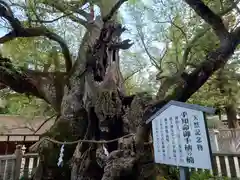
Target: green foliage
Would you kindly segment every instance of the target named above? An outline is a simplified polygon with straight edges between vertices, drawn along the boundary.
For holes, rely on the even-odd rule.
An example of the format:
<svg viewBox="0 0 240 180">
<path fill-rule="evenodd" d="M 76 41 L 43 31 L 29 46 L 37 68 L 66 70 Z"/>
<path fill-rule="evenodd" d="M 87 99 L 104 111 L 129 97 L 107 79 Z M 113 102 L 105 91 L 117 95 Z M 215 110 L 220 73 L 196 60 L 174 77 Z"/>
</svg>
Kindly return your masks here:
<svg viewBox="0 0 240 180">
<path fill-rule="evenodd" d="M 194 12 L 186 7 L 186 4 L 178 1 L 163 1 L 158 3 L 150 0 L 149 3 L 145 3 L 134 5 L 129 11 L 135 22 L 135 27 L 140 33 L 137 34 L 138 39 L 141 39 L 146 46 L 144 50 L 150 61 L 151 65 L 155 66 L 158 71 L 157 77 L 159 82 L 153 82 L 151 83 L 161 84 L 160 89 L 164 91 L 160 96 L 166 96 L 169 94 L 174 92 L 173 90 L 177 87 L 177 83 L 181 83 L 182 79 L 181 75 L 183 72 L 190 73 L 202 62 L 206 59 L 206 55 L 217 48 L 219 44 L 218 38 L 216 36 L 210 29 L 208 25 L 203 23 L 200 17 L 194 15 Z M 193 95 L 189 102 L 199 104 L 206 106 L 213 106 L 223 110 L 225 105 L 234 103 L 234 104 L 238 105 L 239 88 L 239 56 L 236 54 L 222 70 L 221 78 L 217 72 L 213 76 L 198 92 Z M 230 6 L 231 2 L 227 0 L 225 1 L 205 1 L 216 13 L 222 12 Z M 236 15 L 233 13 L 229 13 L 224 16 L 225 27 L 233 28 L 236 23 Z M 159 42 L 162 41 L 165 46 L 155 45 L 154 42 Z M 190 49 L 188 56 L 184 56 L 188 46 Z M 210 124 L 214 125 L 216 122 L 211 122 Z M 166 49 L 166 53 L 164 54 L 164 49 Z"/>
<path fill-rule="evenodd" d="M 222 69 L 214 74 L 209 80 L 209 81 L 202 86 L 199 91 L 194 94 L 188 102 L 195 103 L 207 106 L 213 106 L 223 110 L 225 106 L 230 104 L 234 104 L 238 105 L 239 103 L 238 99 L 240 91 L 239 90 L 239 80 L 240 74 L 238 73 L 239 69 L 239 64 L 233 61 L 233 60 Z"/>
<path fill-rule="evenodd" d="M 224 177 L 219 177 L 211 175 L 209 172 L 205 171 L 206 172 L 195 172 L 191 173 L 191 175 L 190 180 L 205 180 L 209 179 L 220 180 L 230 180 L 230 178 Z"/>
<path fill-rule="evenodd" d="M 165 89 L 160 86 L 166 86 L 167 93 L 162 96 L 165 96 L 170 92 L 181 79 L 181 72 L 190 72 L 200 63 L 204 60 L 206 53 L 214 49 L 218 46 L 218 40 L 211 30 L 206 31 L 203 35 L 194 42 L 187 59 L 184 59 L 184 53 L 187 47 L 195 37 L 209 27 L 207 24 L 202 23 L 201 18 L 196 15 L 184 2 L 175 0 L 167 1 L 159 1 L 151 0 L 145 1 L 129 0 L 124 7 L 123 19 L 129 31 L 125 32 L 128 37 L 135 42 L 130 51 L 122 51 L 121 60 L 124 77 L 127 77 L 137 70 L 138 72 L 130 77 L 125 82 L 127 94 L 131 94 L 142 91 L 146 91 L 152 94 L 156 94 L 158 88 Z M 20 38 L 4 44 L 1 50 L 4 55 L 9 57 L 13 60 L 15 65 L 27 67 L 30 63 L 35 69 L 42 70 L 46 64 L 51 64 L 50 70 L 63 69 L 64 63 L 59 47 L 57 45 L 58 53 L 53 55 L 52 52 L 52 46 L 56 44 L 46 39 L 40 38 Z M 236 79 L 239 62 L 235 60 L 225 67 L 221 81 L 225 93 L 220 92 L 219 83 L 219 79 L 216 73 L 189 101 L 189 102 L 204 105 L 218 107 L 222 107 L 226 104 L 234 102 L 238 103 L 236 100 L 239 94 L 238 79 Z M 69 20 L 67 16 L 53 23 L 43 24 L 63 37 L 69 46 L 71 51 L 77 54 L 77 50 L 83 29 L 78 25 Z M 36 10 L 42 20 L 53 19 L 62 15 L 62 14 L 51 9 L 40 8 L 36 9 L 36 4 L 42 2 L 42 0 L 29 0 L 26 4 L 27 6 L 26 13 L 30 19 L 36 19 Z M 29 101 L 24 96 L 22 105 L 18 104 L 18 100 L 11 100 L 11 105 L 8 104 L 9 112 L 20 114 L 29 110 L 24 110 Z M 230 6 L 230 0 L 217 1 L 209 0 L 204 1 L 217 13 Z M 230 21 L 226 25 L 231 29 L 236 21 L 236 16 L 233 12 L 224 16 L 224 20 Z M 113 1 L 103 4 L 104 0 L 92 2 L 101 7 L 107 9 L 117 1 Z M 34 108 L 38 108 L 36 105 L 37 100 L 31 100 Z M 29 26 L 29 20 L 24 20 L 24 26 Z M 142 37 L 147 47 L 143 48 Z M 51 59 L 58 59 L 59 61 L 55 63 Z M 39 24 L 32 23 L 32 26 L 38 26 Z M 158 74 L 158 80 L 156 81 L 155 75 Z M 146 54 L 147 49 L 151 55 Z M 154 64 L 156 69 L 151 68 Z M 167 50 L 163 58 L 165 49 Z"/>
<path fill-rule="evenodd" d="M 209 179 L 214 177 L 209 173 L 207 172 L 195 172 L 191 173 L 191 175 L 190 180 L 204 180 Z"/>
<path fill-rule="evenodd" d="M 139 0 L 128 0 L 128 3 L 132 5 L 136 4 L 138 1 Z"/>
<path fill-rule="evenodd" d="M 1 49 L 2 55 L 8 57 L 14 62 L 15 66 L 29 68 L 29 64 L 34 70 L 42 70 L 46 64 L 53 63 L 50 61 L 51 55 L 51 51 L 49 51 L 51 44 L 47 41 L 43 39 L 31 38 L 19 38 L 4 44 Z M 0 91 L 0 98 L 6 101 L 6 105 L 2 113 L 17 115 L 23 115 L 30 118 L 35 117 L 33 116 L 48 115 L 53 114 L 53 110 L 42 100 L 38 99 L 34 97 L 29 97 L 8 91 Z"/>
<path fill-rule="evenodd" d="M 53 44 L 48 41 L 44 39 L 32 38 L 19 38 L 17 39 L 6 43 L 2 46 L 1 51 L 3 55 L 12 59 L 15 65 L 27 68 L 31 65 L 31 69 L 32 68 L 36 70 L 43 70 L 44 68 L 47 64 L 52 65 L 52 70 L 54 67 L 55 69 L 52 55 L 53 51 L 57 48 L 52 48 Z M 58 60 L 61 65 L 61 66 L 63 70 L 64 65 L 64 61 L 61 52 L 56 55 L 60 57 Z"/>
<path fill-rule="evenodd" d="M 2 113 L 6 114 L 19 115 L 23 115 L 29 118 L 33 118 L 35 116 L 49 116 L 54 114 L 54 110 L 44 101 L 40 99 L 38 99 L 34 97 L 29 97 L 14 93 L 10 92 L 6 92 L 5 94 L 1 93 L 1 99 L 5 99 L 6 104 L 5 105 L 4 112 Z"/>
<path fill-rule="evenodd" d="M 217 180 L 229 180 L 232 178 L 224 177 L 220 177 L 211 175 L 209 171 L 192 171 L 194 172 L 190 172 L 190 180 L 206 180 L 210 179 Z M 171 180 L 179 180 L 180 178 L 180 173 L 178 168 L 173 167 L 165 166 L 165 169 L 163 166 L 163 169 L 165 173 L 168 172 L 168 176 L 165 176 L 164 179 Z"/>
</svg>

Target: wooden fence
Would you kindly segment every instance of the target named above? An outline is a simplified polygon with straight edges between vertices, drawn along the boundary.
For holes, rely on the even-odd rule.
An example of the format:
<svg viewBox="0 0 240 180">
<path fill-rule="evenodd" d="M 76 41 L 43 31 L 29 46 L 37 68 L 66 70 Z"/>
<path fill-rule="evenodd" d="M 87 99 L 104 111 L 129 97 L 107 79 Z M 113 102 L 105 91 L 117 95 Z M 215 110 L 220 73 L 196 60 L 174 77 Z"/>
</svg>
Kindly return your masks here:
<svg viewBox="0 0 240 180">
<path fill-rule="evenodd" d="M 24 144 L 27 150 L 31 145 L 32 145 L 38 141 L 39 141 L 40 137 L 40 134 L 9 134 L 3 133 L 5 134 L 0 133 L 0 155 L 13 154 L 16 148 L 16 143 L 19 144 Z"/>
<path fill-rule="evenodd" d="M 236 153 L 240 153 L 240 129 L 209 129 L 210 141 L 213 152 L 223 152 Z"/>
<path fill-rule="evenodd" d="M 30 178 L 34 173 L 38 164 L 39 159 L 38 154 L 26 153 L 28 154 L 22 154 L 21 146 L 17 146 L 17 148 L 14 155 L 6 155 L 0 156 L 0 180 L 18 180 L 22 177 L 24 177 L 24 179 Z M 213 170 L 209 172 L 216 176 L 233 178 L 234 179 L 240 179 L 240 154 L 235 153 L 214 153 L 213 158 Z M 197 169 L 191 169 L 191 171 L 203 171 L 205 170 Z"/>
<path fill-rule="evenodd" d="M 240 179 L 240 154 L 221 153 L 214 153 L 213 156 L 213 168 L 210 172 L 209 171 L 210 170 L 196 169 L 188 169 L 192 172 L 194 171 L 201 172 L 207 171 L 212 175 L 220 177 L 226 177 L 231 178 L 235 180 Z"/>
<path fill-rule="evenodd" d="M 21 146 L 17 146 L 15 153 L 12 155 L 6 155 L 0 156 L 0 180 L 18 180 L 23 177 L 25 178 L 23 179 L 27 179 L 31 177 L 35 171 L 38 164 L 38 154 L 34 153 L 30 153 L 24 154 L 22 153 Z"/>
<path fill-rule="evenodd" d="M 213 175 L 223 177 L 221 176 L 232 178 L 239 178 L 240 180 L 240 154 L 238 153 L 214 153 L 213 160 L 213 169 L 211 172 Z"/>
</svg>

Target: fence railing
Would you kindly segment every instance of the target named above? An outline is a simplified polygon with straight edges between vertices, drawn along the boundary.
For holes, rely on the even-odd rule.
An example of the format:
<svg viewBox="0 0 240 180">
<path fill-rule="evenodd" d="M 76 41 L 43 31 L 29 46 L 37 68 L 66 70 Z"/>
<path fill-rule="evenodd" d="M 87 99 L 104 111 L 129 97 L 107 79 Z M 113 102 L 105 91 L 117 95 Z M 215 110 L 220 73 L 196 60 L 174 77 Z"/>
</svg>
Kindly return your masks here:
<svg viewBox="0 0 240 180">
<path fill-rule="evenodd" d="M 26 179 L 30 178 L 35 172 L 37 166 L 39 162 L 39 157 L 37 153 L 32 153 L 22 154 L 21 146 L 17 146 L 17 148 L 14 155 L 6 155 L 0 156 L 0 180 L 19 180 L 23 176 L 25 180 Z M 223 177 L 221 176 L 232 178 L 240 178 L 240 154 L 238 153 L 214 153 L 213 156 L 213 170 L 209 172 L 216 176 Z M 205 170 L 197 169 L 191 169 L 191 171 L 203 171 Z"/>
<path fill-rule="evenodd" d="M 189 169 L 190 172 L 204 172 L 206 171 L 211 174 L 218 177 L 225 177 L 232 178 L 235 180 L 240 179 L 240 154 L 234 153 L 214 153 L 213 156 L 212 166 L 213 166 L 211 171 L 207 170 L 199 169 Z"/>
<path fill-rule="evenodd" d="M 233 178 L 240 178 L 240 154 L 228 153 L 216 153 L 214 154 L 213 165 L 213 169 L 212 173 L 216 176 L 221 176 Z"/>
<path fill-rule="evenodd" d="M 18 180 L 22 177 L 24 177 L 24 179 L 27 179 L 31 177 L 35 171 L 38 164 L 38 160 L 39 158 L 37 153 L 32 154 L 34 153 L 23 154 L 21 148 L 21 146 L 17 146 L 15 153 L 12 155 L 6 155 L 0 156 L 0 180 Z"/>
<path fill-rule="evenodd" d="M 210 141 L 212 150 L 215 152 L 223 152 L 236 153 L 236 152 L 240 153 L 240 129 L 209 129 Z"/>
</svg>

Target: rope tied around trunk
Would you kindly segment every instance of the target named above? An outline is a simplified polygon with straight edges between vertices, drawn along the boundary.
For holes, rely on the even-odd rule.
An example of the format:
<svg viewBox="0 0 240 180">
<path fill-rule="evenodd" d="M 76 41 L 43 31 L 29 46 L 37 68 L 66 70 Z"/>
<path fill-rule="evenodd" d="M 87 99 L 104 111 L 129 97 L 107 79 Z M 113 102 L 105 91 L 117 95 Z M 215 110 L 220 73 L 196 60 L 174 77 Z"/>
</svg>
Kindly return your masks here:
<svg viewBox="0 0 240 180">
<path fill-rule="evenodd" d="M 30 146 L 29 150 L 33 152 L 33 151 L 37 151 L 38 148 L 43 142 L 48 141 L 56 144 L 63 145 L 71 145 L 76 144 L 81 142 L 82 143 L 89 143 L 102 144 L 106 144 L 118 141 L 118 140 L 133 136 L 136 134 L 130 133 L 132 134 L 128 134 L 121 137 L 110 140 L 99 140 L 101 141 L 93 140 L 85 140 L 81 139 L 74 141 L 68 142 L 64 141 L 64 142 L 53 139 L 49 137 L 44 137 L 42 138 L 37 142 L 31 146 Z"/>
</svg>

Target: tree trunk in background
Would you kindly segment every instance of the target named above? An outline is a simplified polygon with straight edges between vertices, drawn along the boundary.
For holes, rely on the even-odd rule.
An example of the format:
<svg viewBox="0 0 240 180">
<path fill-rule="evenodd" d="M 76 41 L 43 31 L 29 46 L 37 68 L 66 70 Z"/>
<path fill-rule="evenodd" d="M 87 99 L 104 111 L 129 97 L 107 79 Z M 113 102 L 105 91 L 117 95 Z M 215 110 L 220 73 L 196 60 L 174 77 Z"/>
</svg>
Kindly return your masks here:
<svg viewBox="0 0 240 180">
<path fill-rule="evenodd" d="M 225 107 L 226 114 L 227 116 L 228 128 L 237 128 L 239 127 L 238 118 L 237 120 L 237 115 L 236 106 L 232 104 L 228 105 Z"/>
</svg>

